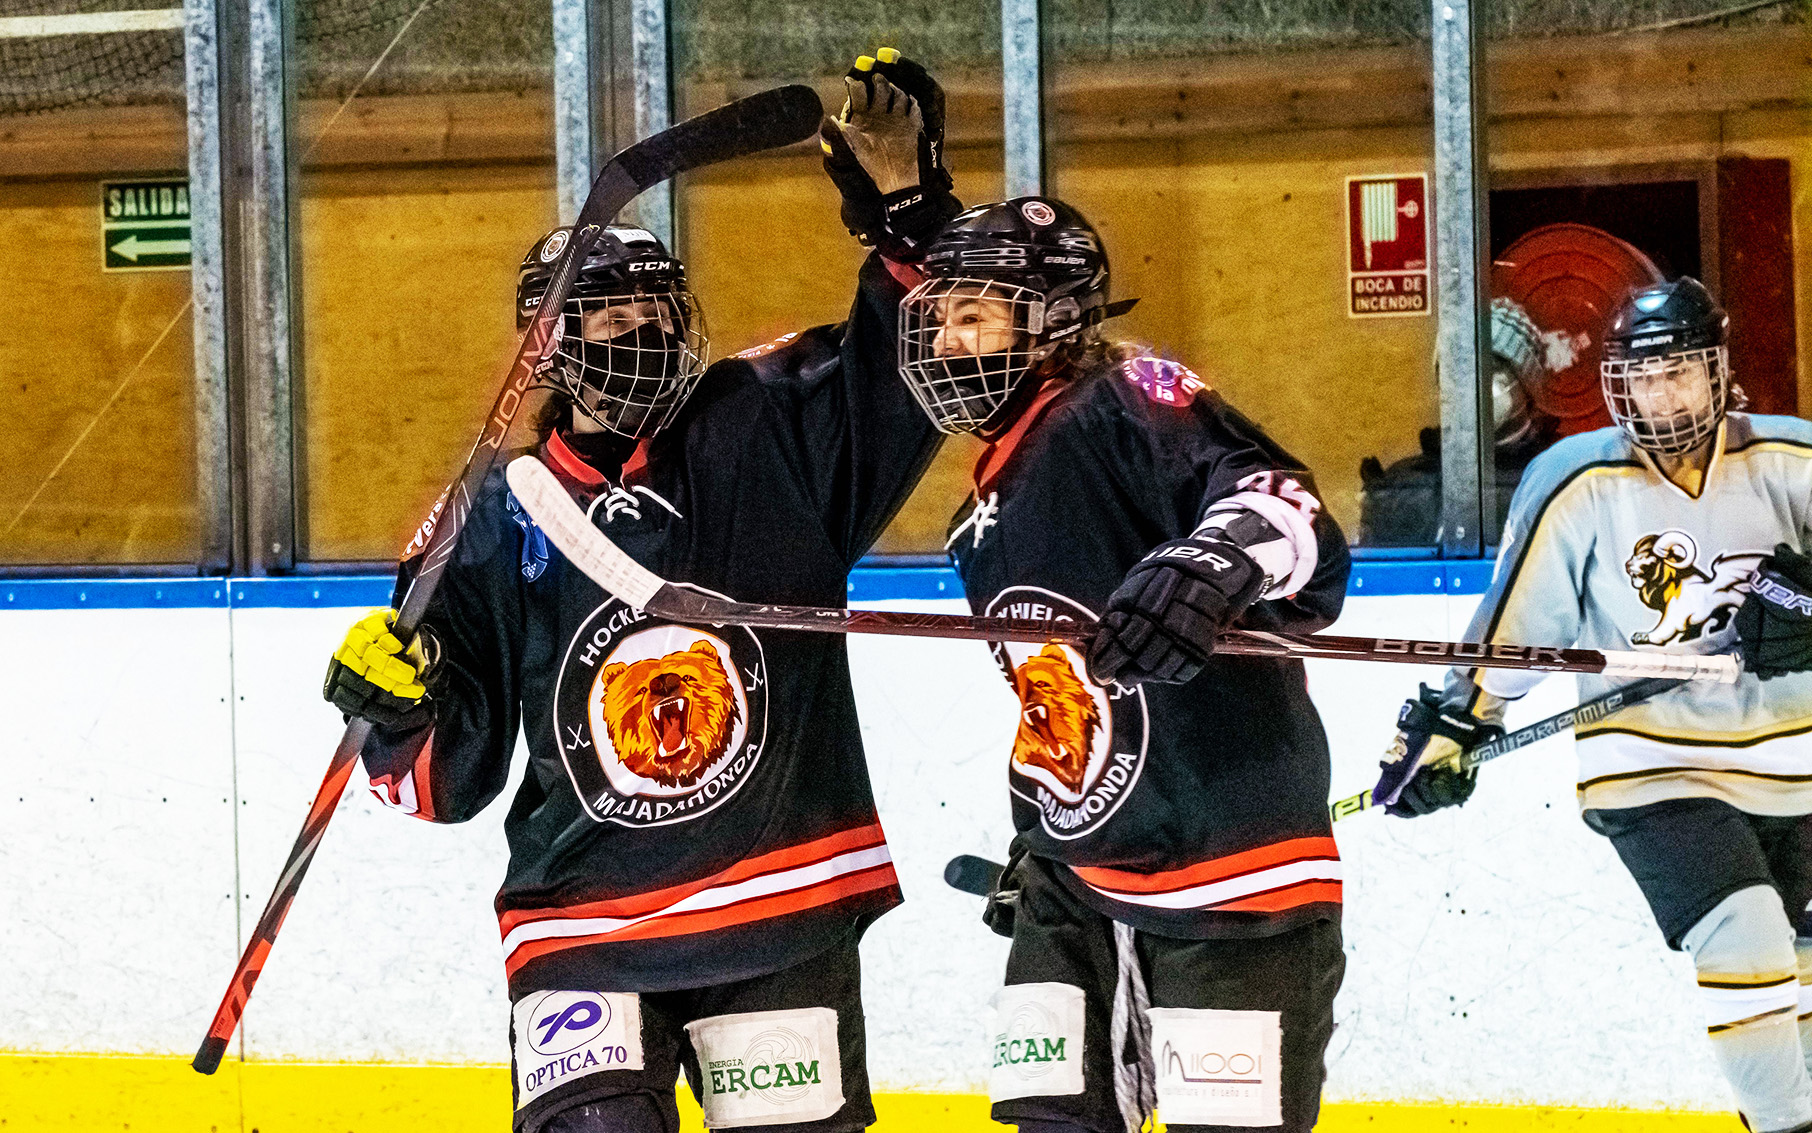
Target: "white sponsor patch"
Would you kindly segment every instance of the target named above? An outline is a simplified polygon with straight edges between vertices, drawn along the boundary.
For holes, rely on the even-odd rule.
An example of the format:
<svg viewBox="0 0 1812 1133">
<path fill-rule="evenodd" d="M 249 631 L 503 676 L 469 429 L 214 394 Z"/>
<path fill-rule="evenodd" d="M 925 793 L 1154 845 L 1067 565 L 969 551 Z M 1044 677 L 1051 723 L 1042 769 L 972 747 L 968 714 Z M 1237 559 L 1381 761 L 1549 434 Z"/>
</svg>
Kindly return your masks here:
<svg viewBox="0 0 1812 1133">
<path fill-rule="evenodd" d="M 610 1070 L 640 1070 L 644 1066 L 639 1001 L 636 994 L 561 990 L 532 993 L 513 1006 L 514 1050 L 518 1109 L 546 1092 L 575 1079 Z"/>
<path fill-rule="evenodd" d="M 802 1009 L 734 1014 L 704 1018 L 686 1025 L 702 1074 L 704 1120 L 707 1128 L 774 1125 L 826 1119 L 844 1106 L 835 1009 L 818 1007 Z"/>
<path fill-rule="evenodd" d="M 996 1020 L 991 1030 L 992 1050 L 989 1092 L 992 1102 L 1031 1096 L 1059 1096 L 1079 1094 L 1084 1090 L 1083 1058 L 1085 998 L 1081 987 L 1059 983 L 1033 983 L 1001 987 L 992 997 Z"/>
<path fill-rule="evenodd" d="M 1281 1029 L 1279 1012 L 1194 1009 L 1152 1008 L 1150 1013 L 1159 1117 L 1166 1123 L 1263 1127 L 1281 1125 Z"/>
</svg>

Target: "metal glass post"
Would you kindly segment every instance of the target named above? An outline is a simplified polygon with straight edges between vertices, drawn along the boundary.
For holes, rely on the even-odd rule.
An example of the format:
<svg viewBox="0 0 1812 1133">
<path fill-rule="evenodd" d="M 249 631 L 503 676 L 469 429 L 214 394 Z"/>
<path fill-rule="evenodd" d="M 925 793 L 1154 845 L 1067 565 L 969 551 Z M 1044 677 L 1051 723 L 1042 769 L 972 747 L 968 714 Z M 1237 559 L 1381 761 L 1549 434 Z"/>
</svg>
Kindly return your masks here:
<svg viewBox="0 0 1812 1133">
<path fill-rule="evenodd" d="M 1441 548 L 1444 557 L 1479 557 L 1496 511 L 1494 436 L 1490 387 L 1488 177 L 1485 141 L 1484 41 L 1475 0 L 1433 0 L 1432 49 L 1435 168 L 1437 353 L 1440 387 L 1443 486 Z"/>
<path fill-rule="evenodd" d="M 232 478 L 226 316 L 223 288 L 224 260 L 220 99 L 220 37 L 216 0 L 184 0 L 184 52 L 191 224 L 191 269 L 195 397 L 196 499 L 200 537 L 199 570 L 205 574 L 223 573 L 231 569 L 233 552 Z"/>
<path fill-rule="evenodd" d="M 554 52 L 553 75 L 558 207 L 560 224 L 571 224 L 582 205 L 600 160 L 593 152 L 592 90 L 597 49 L 591 19 L 592 0 L 551 0 Z"/>
<path fill-rule="evenodd" d="M 290 94 L 287 73 L 287 0 L 245 0 L 246 62 L 238 161 L 242 173 L 227 187 L 237 215 L 237 276 L 242 314 L 238 320 L 241 373 L 240 394 L 246 510 L 247 561 L 242 568 L 258 574 L 281 573 L 293 567 L 296 555 L 296 439 L 292 398 L 297 361 L 293 338 L 292 212 L 288 136 Z"/>
<path fill-rule="evenodd" d="M 1041 0 L 1001 0 L 1005 178 L 1007 198 L 1043 194 L 1045 175 L 1042 139 L 1043 97 L 1041 54 Z"/>
<path fill-rule="evenodd" d="M 671 126 L 672 103 L 670 22 L 668 0 L 631 0 L 630 38 L 633 61 L 634 116 L 636 140 L 640 140 Z M 626 213 L 660 239 L 670 249 L 676 252 L 673 186 L 666 181 L 642 194 Z"/>
</svg>

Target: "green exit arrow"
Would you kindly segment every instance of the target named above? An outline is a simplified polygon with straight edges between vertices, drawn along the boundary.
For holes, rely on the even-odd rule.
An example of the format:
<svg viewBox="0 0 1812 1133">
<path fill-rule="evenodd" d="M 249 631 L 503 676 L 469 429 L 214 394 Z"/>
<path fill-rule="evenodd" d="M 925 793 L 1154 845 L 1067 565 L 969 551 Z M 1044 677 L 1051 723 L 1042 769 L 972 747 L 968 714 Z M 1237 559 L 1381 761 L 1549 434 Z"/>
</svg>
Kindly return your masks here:
<svg viewBox="0 0 1812 1133">
<path fill-rule="evenodd" d="M 157 240 L 141 240 L 135 232 L 118 243 L 109 247 L 110 251 L 129 261 L 136 262 L 140 255 L 188 255 L 191 251 L 191 239 Z"/>
</svg>

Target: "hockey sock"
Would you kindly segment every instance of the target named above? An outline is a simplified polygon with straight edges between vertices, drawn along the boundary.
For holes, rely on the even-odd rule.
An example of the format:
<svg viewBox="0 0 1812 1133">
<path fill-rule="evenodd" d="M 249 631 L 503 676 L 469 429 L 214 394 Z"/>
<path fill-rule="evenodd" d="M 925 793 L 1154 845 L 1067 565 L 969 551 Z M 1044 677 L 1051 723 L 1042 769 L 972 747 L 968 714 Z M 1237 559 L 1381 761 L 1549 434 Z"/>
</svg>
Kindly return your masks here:
<svg viewBox="0 0 1812 1133">
<path fill-rule="evenodd" d="M 1807 1063 L 1809 1076 L 1812 1076 L 1812 936 L 1798 936 L 1795 943 L 1799 980 L 1798 1025 L 1803 1055 Z"/>
<path fill-rule="evenodd" d="M 1812 1086 L 1798 1028 L 1799 981 L 1793 931 L 1776 892 L 1771 886 L 1750 886 L 1727 897 L 1688 931 L 1681 944 L 1693 957 L 1710 1041 L 1717 1059 L 1751 1127 L 1761 1133 L 1794 1129 L 1812 1120 Z"/>
</svg>

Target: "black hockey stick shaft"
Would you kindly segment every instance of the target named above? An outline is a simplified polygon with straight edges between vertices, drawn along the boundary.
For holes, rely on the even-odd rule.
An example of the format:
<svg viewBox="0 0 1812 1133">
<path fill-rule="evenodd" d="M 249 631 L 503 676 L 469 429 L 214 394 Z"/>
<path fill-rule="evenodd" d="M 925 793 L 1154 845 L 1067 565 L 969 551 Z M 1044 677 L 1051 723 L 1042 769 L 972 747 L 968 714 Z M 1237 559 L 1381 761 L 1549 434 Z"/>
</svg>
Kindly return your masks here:
<svg viewBox="0 0 1812 1133">
<path fill-rule="evenodd" d="M 947 863 L 943 875 L 947 885 L 960 891 L 985 898 L 995 889 L 1005 869 L 1003 865 L 975 855 L 964 854 L 954 857 Z"/>
<path fill-rule="evenodd" d="M 567 560 L 598 585 L 635 608 L 682 623 L 744 626 L 831 633 L 867 633 L 994 641 L 1055 642 L 1086 648 L 1095 630 L 1070 618 L 1015 618 L 744 603 L 719 598 L 671 583 L 635 561 L 594 524 L 552 473 L 532 455 L 515 459 L 505 474 L 516 499 Z M 1379 661 L 1425 665 L 1445 662 L 1470 667 L 1710 680 L 1733 683 L 1740 671 L 1733 657 L 1565 649 L 1507 644 L 1307 635 L 1231 630 L 1214 639 L 1215 651 L 1228 655 L 1334 660 Z"/>
<path fill-rule="evenodd" d="M 1620 710 L 1648 700 L 1688 682 L 1666 678 L 1644 678 L 1503 736 L 1466 754 L 1463 769 L 1469 770 L 1496 758 L 1585 724 L 1592 723 Z M 1330 821 L 1336 821 L 1372 809 L 1372 791 L 1368 790 L 1329 803 Z"/>
<path fill-rule="evenodd" d="M 1408 639 L 1367 638 L 1230 630 L 1214 640 L 1215 653 L 1239 656 L 1402 663 L 1422 665 L 1445 663 L 1468 667 L 1641 676 L 1662 674 L 1679 679 L 1735 680 L 1736 666 L 1729 657 L 1623 652 Z M 645 604 L 648 611 L 674 620 L 821 632 L 868 633 L 997 641 L 1054 642 L 1086 648 L 1094 628 L 1075 621 L 772 605 L 731 602 L 666 584 Z"/>
<path fill-rule="evenodd" d="M 573 226 L 573 235 L 555 268 L 542 301 L 505 376 L 500 393 L 459 475 L 448 486 L 404 554 L 420 553 L 420 562 L 400 605 L 393 632 L 405 642 L 414 636 L 481 488 L 492 469 L 532 382 L 558 349 L 564 302 L 582 265 L 604 229 L 637 194 L 683 171 L 806 140 L 819 128 L 822 106 L 812 88 L 798 85 L 769 90 L 692 118 L 622 150 L 601 171 Z M 252 933 L 192 1065 L 199 1073 L 212 1074 L 218 1067 L 297 892 L 350 778 L 371 728 L 357 718 L 348 724 L 274 889 Z"/>
</svg>

